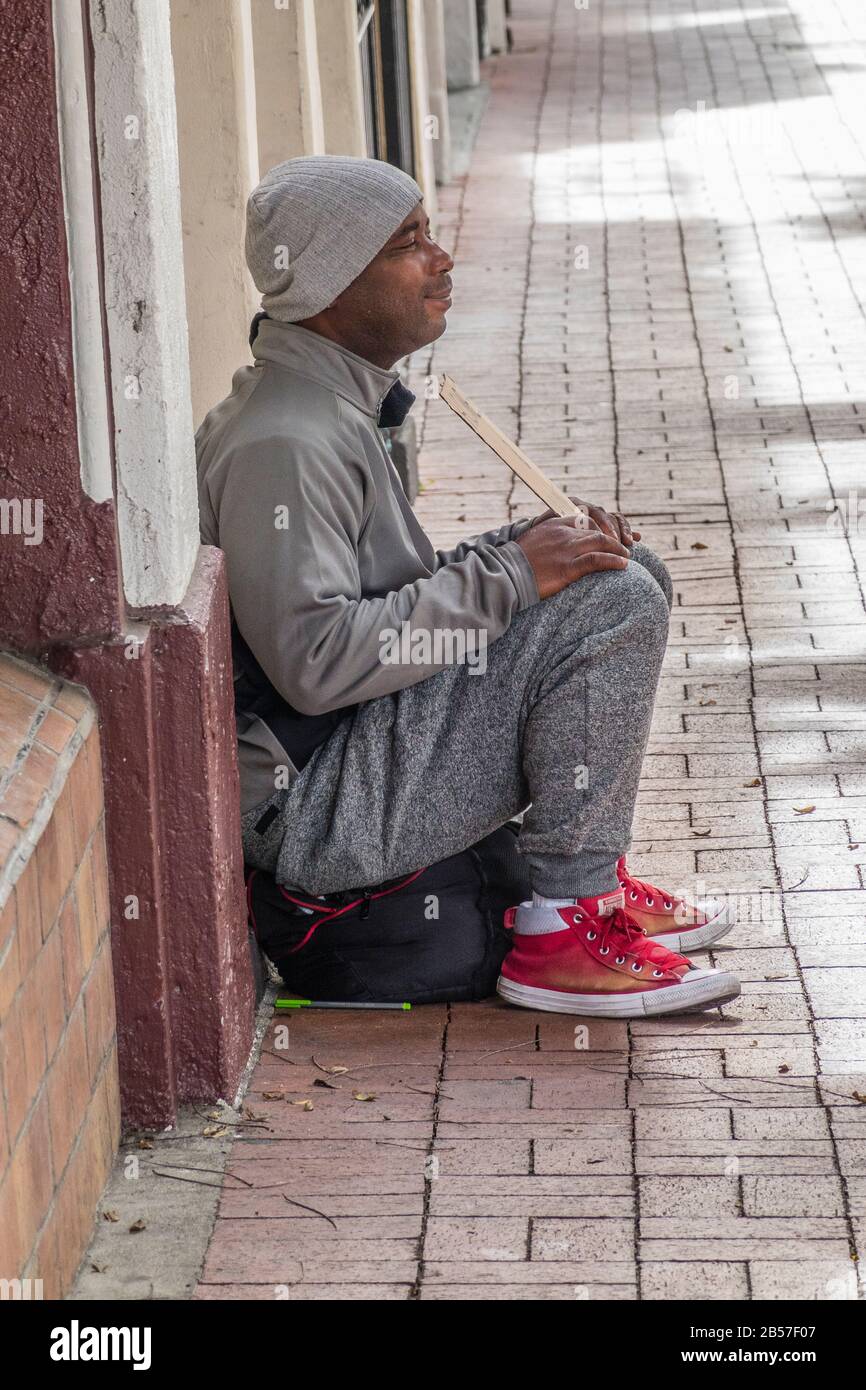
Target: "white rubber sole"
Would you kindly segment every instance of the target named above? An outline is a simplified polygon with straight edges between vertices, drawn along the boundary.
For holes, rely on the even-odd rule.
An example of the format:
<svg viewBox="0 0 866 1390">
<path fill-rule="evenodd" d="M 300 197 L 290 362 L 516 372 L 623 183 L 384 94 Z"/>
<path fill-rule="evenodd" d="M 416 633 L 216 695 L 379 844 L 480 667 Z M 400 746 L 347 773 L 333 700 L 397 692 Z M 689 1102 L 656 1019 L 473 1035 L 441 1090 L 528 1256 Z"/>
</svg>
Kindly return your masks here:
<svg viewBox="0 0 866 1390">
<path fill-rule="evenodd" d="M 604 995 L 574 994 L 523 985 L 500 975 L 497 985 L 497 993 L 511 1004 L 531 1009 L 608 1018 L 651 1017 L 714 1007 L 740 996 L 740 982 L 733 973 L 696 968 L 688 973 L 680 984 L 635 993 L 612 996 Z"/>
<path fill-rule="evenodd" d="M 736 910 L 730 903 L 724 903 L 719 913 L 704 924 L 678 932 L 660 933 L 650 939 L 658 942 L 670 950 L 687 955 L 696 950 L 707 948 L 724 937 L 733 929 L 737 921 Z"/>
</svg>

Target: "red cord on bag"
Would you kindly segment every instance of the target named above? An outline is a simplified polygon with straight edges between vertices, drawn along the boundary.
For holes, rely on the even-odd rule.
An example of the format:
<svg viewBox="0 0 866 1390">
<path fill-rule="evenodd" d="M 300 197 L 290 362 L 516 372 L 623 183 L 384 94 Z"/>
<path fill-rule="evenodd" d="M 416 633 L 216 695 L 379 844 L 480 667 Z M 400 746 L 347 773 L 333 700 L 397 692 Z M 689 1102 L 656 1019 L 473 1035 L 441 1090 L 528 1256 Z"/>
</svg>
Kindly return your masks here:
<svg viewBox="0 0 866 1390">
<path fill-rule="evenodd" d="M 319 926 L 347 913 L 365 901 L 365 895 L 338 909 L 325 907 L 321 904 L 298 899 L 289 894 L 282 885 L 278 885 L 283 896 L 295 906 L 305 908 L 323 914 L 318 922 L 314 922 L 300 943 L 286 953 L 293 954 L 302 949 L 309 941 Z M 415 872 L 399 883 L 370 896 L 370 901 L 390 894 L 406 886 L 418 878 L 426 871 L 422 869 Z"/>
<path fill-rule="evenodd" d="M 259 935 L 255 915 L 253 910 L 252 889 L 252 884 L 257 870 L 253 870 L 249 875 L 246 884 L 246 895 L 248 911 L 248 917 L 252 925 L 257 942 Z"/>
</svg>

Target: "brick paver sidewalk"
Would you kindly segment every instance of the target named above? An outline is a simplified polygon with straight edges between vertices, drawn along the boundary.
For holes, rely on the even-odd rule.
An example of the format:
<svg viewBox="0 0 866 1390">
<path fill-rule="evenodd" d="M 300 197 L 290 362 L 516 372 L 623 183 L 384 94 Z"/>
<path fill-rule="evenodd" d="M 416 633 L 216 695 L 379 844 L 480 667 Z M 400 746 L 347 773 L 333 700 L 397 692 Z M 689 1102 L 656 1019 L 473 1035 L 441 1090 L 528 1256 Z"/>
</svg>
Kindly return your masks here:
<svg viewBox="0 0 866 1390">
<path fill-rule="evenodd" d="M 515 52 L 489 65 L 491 95 L 467 180 L 444 193 L 443 233 L 458 255 L 452 327 L 415 368 L 415 390 L 444 368 L 558 480 L 591 500 L 620 503 L 671 566 L 678 605 L 640 802 L 633 864 L 646 878 L 736 892 L 743 924 L 716 958 L 742 973 L 743 998 L 720 1012 L 660 1022 L 591 1024 L 489 1004 L 391 1014 L 311 1014 L 290 1023 L 288 1053 L 270 1030 L 248 1102 L 267 1127 L 237 1140 L 198 1298 L 856 1298 L 855 1244 L 866 1206 L 866 954 L 862 878 L 866 855 L 866 649 L 860 520 L 866 362 L 863 303 L 866 112 L 859 92 L 866 14 L 855 0 L 739 8 L 721 3 L 523 0 L 514 9 Z M 435 399 L 424 404 L 421 518 L 443 545 L 528 508 L 502 468 Z"/>
</svg>

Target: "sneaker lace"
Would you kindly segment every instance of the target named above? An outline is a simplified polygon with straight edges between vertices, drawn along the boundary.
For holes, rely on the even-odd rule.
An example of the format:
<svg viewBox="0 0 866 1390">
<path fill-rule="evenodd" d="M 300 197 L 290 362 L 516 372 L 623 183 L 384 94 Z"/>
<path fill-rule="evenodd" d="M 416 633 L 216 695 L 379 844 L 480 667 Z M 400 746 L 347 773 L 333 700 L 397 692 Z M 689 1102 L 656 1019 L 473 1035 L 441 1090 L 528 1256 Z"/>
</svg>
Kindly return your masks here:
<svg viewBox="0 0 866 1390">
<path fill-rule="evenodd" d="M 629 893 L 633 902 L 642 893 L 648 906 L 653 906 L 656 901 L 661 902 L 666 909 L 672 909 L 682 900 L 671 894 L 666 893 L 651 883 L 638 879 L 624 866 L 622 876 L 619 881 L 621 887 Z"/>
<path fill-rule="evenodd" d="M 641 965 L 650 964 L 657 969 L 664 969 L 683 964 L 685 959 L 649 938 L 623 908 L 616 908 L 613 912 L 593 919 L 592 928 L 598 935 L 602 954 L 607 954 L 607 950 L 615 948 L 618 957 L 628 954 L 634 956 Z"/>
</svg>

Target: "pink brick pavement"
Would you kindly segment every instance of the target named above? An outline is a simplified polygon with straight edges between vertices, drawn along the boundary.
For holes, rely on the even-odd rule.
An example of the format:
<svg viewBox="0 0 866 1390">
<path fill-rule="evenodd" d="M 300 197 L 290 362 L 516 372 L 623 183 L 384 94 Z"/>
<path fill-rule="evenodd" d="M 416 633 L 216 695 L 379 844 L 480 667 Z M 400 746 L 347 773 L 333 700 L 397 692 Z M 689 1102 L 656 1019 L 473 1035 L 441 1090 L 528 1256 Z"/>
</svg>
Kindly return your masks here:
<svg viewBox="0 0 866 1390">
<path fill-rule="evenodd" d="M 486 65 L 491 91 L 468 176 L 441 192 L 440 234 L 457 255 L 455 303 L 447 336 L 411 364 L 419 394 L 444 369 L 558 481 L 594 501 L 620 504 L 669 564 L 677 591 L 672 636 L 640 798 L 632 862 L 647 878 L 735 893 L 744 923 L 715 957 L 742 973 L 743 998 L 719 1013 L 637 1024 L 595 1023 L 575 1039 L 576 1019 L 516 1011 L 496 1002 L 393 1014 L 307 1014 L 289 1024 L 287 1051 L 271 1026 L 247 1101 L 263 1126 L 237 1137 L 197 1297 L 211 1299 L 603 1299 L 857 1297 L 855 1248 L 866 1204 L 866 1030 L 863 867 L 866 862 L 866 637 L 861 510 L 866 354 L 863 302 L 866 114 L 859 91 L 866 17 L 855 0 L 760 7 L 706 3 L 524 0 L 514 6 L 515 51 Z M 440 545 L 535 508 L 498 463 L 436 399 L 422 400 L 421 518 Z"/>
</svg>

